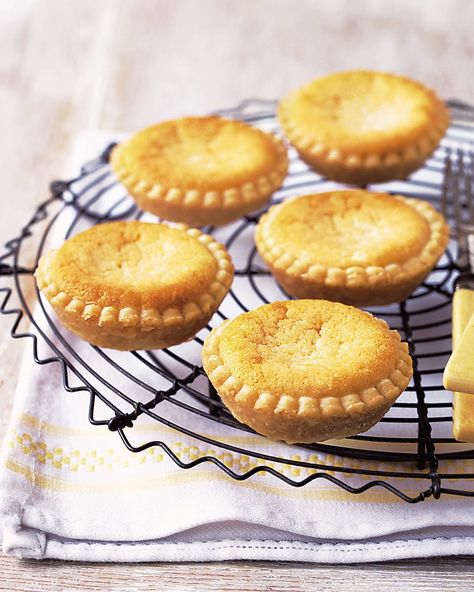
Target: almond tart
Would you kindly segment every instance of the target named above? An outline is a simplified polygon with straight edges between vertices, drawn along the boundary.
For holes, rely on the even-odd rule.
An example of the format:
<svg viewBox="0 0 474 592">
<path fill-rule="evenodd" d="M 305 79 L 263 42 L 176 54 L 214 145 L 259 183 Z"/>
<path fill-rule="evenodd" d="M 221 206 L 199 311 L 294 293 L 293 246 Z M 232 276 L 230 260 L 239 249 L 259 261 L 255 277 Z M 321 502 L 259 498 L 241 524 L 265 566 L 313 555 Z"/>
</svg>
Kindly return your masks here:
<svg viewBox="0 0 474 592">
<path fill-rule="evenodd" d="M 206 117 L 189 117 L 163 122 L 138 132 L 127 141 L 114 149 L 111 155 L 111 165 L 114 172 L 140 207 L 162 218 L 195 226 L 209 225 L 223 225 L 262 207 L 281 184 L 288 170 L 288 159 L 284 143 L 275 136 L 238 121 L 210 116 Z"/>
<path fill-rule="evenodd" d="M 282 100 L 279 106 L 278 115 L 284 132 L 305 162 L 322 175 L 339 182 L 362 185 L 404 178 L 420 167 L 438 145 L 449 124 L 449 115 L 446 107 L 433 91 L 410 79 L 386 73 L 367 71 L 350 71 L 330 75 L 313 81 L 298 89 Z"/>
<path fill-rule="evenodd" d="M 68 239 L 59 249 L 51 251 L 41 258 L 36 273 L 37 285 L 54 309 L 59 319 L 66 328 L 94 345 L 121 350 L 156 349 L 171 346 L 188 340 L 206 325 L 229 290 L 233 275 L 233 265 L 225 248 L 208 235 L 182 225 L 171 227 L 165 224 L 157 224 L 134 221 L 122 221 L 97 225 Z"/>
<path fill-rule="evenodd" d="M 322 300 L 299 300 L 272 303 L 243 314 L 213 330 L 205 341 L 202 353 L 204 369 L 225 404 L 236 419 L 271 439 L 294 443 L 309 443 L 350 436 L 367 430 L 380 420 L 407 386 L 412 376 L 412 364 L 406 343 L 401 342 L 399 332 L 390 330 L 386 323 L 361 310 L 345 305 Z"/>
<path fill-rule="evenodd" d="M 427 201 L 362 190 L 346 190 L 300 196 L 271 207 L 260 219 L 255 236 L 258 251 L 279 283 L 289 295 L 299 298 L 322 298 L 359 306 L 383 305 L 404 300 L 426 277 L 446 248 L 449 237 L 449 228 L 443 217 Z"/>
</svg>

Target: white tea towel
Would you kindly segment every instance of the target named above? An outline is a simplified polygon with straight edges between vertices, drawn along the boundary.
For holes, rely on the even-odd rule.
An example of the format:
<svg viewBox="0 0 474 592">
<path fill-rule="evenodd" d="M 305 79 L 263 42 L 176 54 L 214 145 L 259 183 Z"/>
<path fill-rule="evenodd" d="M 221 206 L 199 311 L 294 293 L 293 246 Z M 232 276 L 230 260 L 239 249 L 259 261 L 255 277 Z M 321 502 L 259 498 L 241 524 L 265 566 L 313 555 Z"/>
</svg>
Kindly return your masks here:
<svg viewBox="0 0 474 592">
<path fill-rule="evenodd" d="M 188 469 L 179 468 L 158 445 L 136 454 L 127 450 L 116 432 L 88 423 L 89 412 L 97 419 L 109 419 L 114 413 L 96 397 L 93 411 L 88 393 L 74 389 L 82 384 L 70 371 L 68 377 L 74 392 L 65 392 L 61 365 L 56 362 L 38 366 L 33 360 L 31 343 L 27 343 L 9 431 L 3 445 L 0 478 L 0 512 L 4 551 L 19 557 L 101 561 L 206 561 L 230 559 L 277 560 L 349 563 L 456 554 L 474 554 L 474 499 L 446 495 L 411 505 L 379 485 L 357 495 L 347 492 L 330 480 L 321 477 L 301 487 L 293 487 L 269 474 L 258 473 L 244 481 L 234 480 L 209 461 Z M 165 401 L 155 408 L 159 416 L 217 442 L 205 443 L 142 414 L 125 433 L 135 447 L 150 440 L 163 441 L 183 464 L 207 455 L 217 458 L 237 474 L 259 465 L 272 467 L 296 482 L 314 473 L 314 469 L 268 461 L 218 447 L 219 442 L 292 460 L 331 465 L 330 476 L 356 488 L 378 478 L 343 473 L 342 467 L 392 471 L 407 470 L 425 478 L 387 479 L 411 498 L 430 486 L 427 470 L 405 463 L 381 463 L 348 459 L 317 451 L 278 443 L 213 422 Z M 53 354 L 45 339 L 58 348 L 95 388 L 122 409 L 125 403 L 103 384 L 103 379 L 134 400 L 147 401 L 152 395 L 140 385 L 151 384 L 159 391 L 170 384 L 132 354 L 103 350 L 107 357 L 61 328 L 57 335 L 38 306 L 34 317 L 41 319 L 35 333 L 44 332 L 39 341 L 38 357 L 43 360 Z M 74 167 L 98 153 L 111 138 L 105 133 L 82 134 L 75 153 Z M 72 207 L 59 214 L 47 241 L 59 245 L 76 214 Z M 375 428 L 374 434 L 416 435 L 416 424 L 385 423 Z M 443 472 L 474 473 L 474 460 L 443 462 Z M 192 364 L 199 364 L 198 350 L 190 343 L 175 350 Z M 166 365 L 183 376 L 183 369 L 167 356 Z M 248 286 L 237 281 L 236 290 L 245 300 Z M 228 316 L 239 312 L 234 302 L 226 301 Z M 198 407 L 197 403 L 184 393 L 177 400 Z M 111 362 L 127 369 L 129 376 L 115 370 Z M 399 450 L 412 452 L 414 445 L 400 444 Z M 80 219 L 73 232 L 84 228 Z M 467 478 L 462 488 L 473 489 Z M 414 393 L 406 393 L 407 401 L 413 401 Z M 243 243 L 252 237 L 241 235 Z M 239 260 L 238 244 L 234 257 Z"/>
</svg>

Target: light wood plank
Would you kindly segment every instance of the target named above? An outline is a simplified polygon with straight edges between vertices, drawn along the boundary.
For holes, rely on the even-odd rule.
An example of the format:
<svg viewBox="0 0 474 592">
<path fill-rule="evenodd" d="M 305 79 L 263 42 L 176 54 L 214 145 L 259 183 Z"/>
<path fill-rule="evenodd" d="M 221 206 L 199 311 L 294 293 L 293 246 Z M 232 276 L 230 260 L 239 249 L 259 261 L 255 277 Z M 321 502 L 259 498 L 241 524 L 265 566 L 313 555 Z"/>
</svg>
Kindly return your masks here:
<svg viewBox="0 0 474 592">
<path fill-rule="evenodd" d="M 6 576 L 0 585 L 0 590 L 34 592 L 87 590 L 91 592 L 147 591 L 151 590 L 189 592 L 213 591 L 268 592 L 303 592 L 311 590 L 334 592 L 349 589 L 353 592 L 379 592 L 384 589 L 393 592 L 431 592 L 435 590 L 449 590 L 459 592 L 471 592 L 474 573 L 473 560 L 469 558 L 423 560 L 381 564 L 336 566 L 332 565 L 316 566 L 301 563 L 291 564 L 272 562 L 248 562 L 165 564 L 103 564 L 21 561 L 4 557 L 2 565 Z"/>
</svg>

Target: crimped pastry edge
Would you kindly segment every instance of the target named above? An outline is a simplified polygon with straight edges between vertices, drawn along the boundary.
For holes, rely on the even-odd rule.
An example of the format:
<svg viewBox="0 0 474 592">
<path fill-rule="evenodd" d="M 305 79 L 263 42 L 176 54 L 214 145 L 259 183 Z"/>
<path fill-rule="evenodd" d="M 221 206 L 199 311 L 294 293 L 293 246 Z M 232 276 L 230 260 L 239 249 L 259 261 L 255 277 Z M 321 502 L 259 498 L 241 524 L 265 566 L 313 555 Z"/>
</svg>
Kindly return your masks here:
<svg viewBox="0 0 474 592">
<path fill-rule="evenodd" d="M 450 117 L 447 109 L 435 93 L 420 83 L 410 79 L 410 81 L 432 99 L 436 109 L 432 114 L 433 124 L 429 134 L 419 138 L 417 142 L 407 144 L 403 149 L 382 151 L 370 151 L 358 150 L 344 151 L 338 146 L 325 144 L 320 140 L 304 134 L 293 124 L 289 106 L 292 98 L 305 88 L 313 83 L 311 82 L 295 90 L 279 102 L 277 110 L 278 118 L 285 135 L 303 158 L 314 163 L 315 158 L 334 166 L 339 166 L 355 173 L 362 170 L 368 172 L 389 167 L 399 167 L 407 169 L 407 173 L 423 163 L 436 148 L 443 137 L 449 125 Z"/>
<path fill-rule="evenodd" d="M 318 398 L 303 396 L 299 397 L 282 393 L 258 392 L 234 376 L 221 357 L 219 346 L 220 336 L 231 320 L 227 320 L 211 332 L 205 342 L 203 349 L 203 365 L 209 379 L 220 395 L 244 404 L 247 409 L 252 408 L 256 411 L 263 410 L 268 414 L 278 415 L 283 414 L 290 417 L 305 419 L 333 419 L 345 417 L 358 417 L 365 412 L 373 412 L 392 404 L 405 389 L 412 376 L 412 361 L 408 351 L 408 344 L 401 341 L 399 333 L 390 329 L 391 338 L 396 342 L 399 355 L 398 361 L 390 375 L 380 380 L 376 384 L 361 391 L 341 396 L 329 396 Z M 376 319 L 381 323 L 388 328 L 384 320 Z"/>
<path fill-rule="evenodd" d="M 209 291 L 200 295 L 197 301 L 192 300 L 179 307 L 169 307 L 163 310 L 150 307 L 125 307 L 119 308 L 115 306 L 101 305 L 91 302 L 85 302 L 80 298 L 62 291 L 51 281 L 48 266 L 48 259 L 55 256 L 56 250 L 51 251 L 40 259 L 35 275 L 41 291 L 55 308 L 65 312 L 70 316 L 102 329 L 112 331 L 116 328 L 134 327 L 146 332 L 152 331 L 164 327 L 179 327 L 196 321 L 200 318 L 206 318 L 216 309 L 227 294 L 233 280 L 233 265 L 230 256 L 224 246 L 219 243 L 212 237 L 196 229 L 183 224 L 176 224 L 172 226 L 184 231 L 198 240 L 206 246 L 217 262 L 217 269 L 215 277 L 209 287 Z"/>
<path fill-rule="evenodd" d="M 346 268 L 309 263 L 284 251 L 270 235 L 271 223 L 279 208 L 284 206 L 289 200 L 273 206 L 261 217 L 256 229 L 256 243 L 258 251 L 264 260 L 276 269 L 293 278 L 300 278 L 330 287 L 344 287 L 351 288 L 385 286 L 390 282 L 398 282 L 409 279 L 417 275 L 430 270 L 445 250 L 449 240 L 449 228 L 443 217 L 427 201 L 395 195 L 393 197 L 418 211 L 428 223 L 430 228 L 430 238 L 421 253 L 400 264 L 396 263 L 390 263 L 384 266 L 354 266 Z M 297 200 L 299 196 L 292 199 Z"/>
<path fill-rule="evenodd" d="M 183 190 L 177 187 L 148 183 L 127 168 L 121 156 L 123 145 L 118 145 L 113 149 L 110 159 L 111 168 L 118 179 L 125 186 L 132 196 L 136 195 L 154 202 L 183 207 L 189 209 L 203 209 L 208 211 L 225 208 L 232 209 L 241 204 L 259 204 L 273 193 L 280 187 L 288 172 L 288 154 L 283 140 L 271 133 L 257 130 L 266 135 L 277 148 L 278 161 L 277 165 L 270 173 L 236 187 L 229 187 L 224 190 L 214 190 L 204 191 L 196 189 L 189 189 Z"/>
</svg>

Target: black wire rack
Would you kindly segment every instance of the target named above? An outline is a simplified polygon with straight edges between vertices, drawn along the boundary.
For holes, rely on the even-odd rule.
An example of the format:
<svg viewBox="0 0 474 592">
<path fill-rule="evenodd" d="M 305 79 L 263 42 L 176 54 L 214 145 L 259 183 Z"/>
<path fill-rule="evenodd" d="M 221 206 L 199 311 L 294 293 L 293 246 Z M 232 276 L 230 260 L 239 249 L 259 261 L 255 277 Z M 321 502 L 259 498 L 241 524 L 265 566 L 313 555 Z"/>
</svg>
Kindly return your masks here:
<svg viewBox="0 0 474 592">
<path fill-rule="evenodd" d="M 199 351 L 208 332 L 223 320 L 272 300 L 288 298 L 259 259 L 252 237 L 260 213 L 246 217 L 222 229 L 204 228 L 227 246 L 237 267 L 233 287 L 210 323 L 190 343 L 159 351 L 114 352 L 78 341 L 62 328 L 34 283 L 33 274 L 38 261 L 53 236 L 56 243 L 91 225 L 119 219 L 156 219 L 140 211 L 111 174 L 108 164 L 112 143 L 97 158 L 84 164 L 76 178 L 50 183 L 51 196 L 40 205 L 17 237 L 7 242 L 0 263 L 1 314 L 12 316 L 11 337 L 32 339 L 34 361 L 39 365 L 59 364 L 65 391 L 89 394 L 89 423 L 117 432 L 128 450 L 138 453 L 152 447 L 160 447 L 180 468 L 187 469 L 210 462 L 234 479 L 242 481 L 258 473 L 269 474 L 295 488 L 328 481 L 355 495 L 380 487 L 410 503 L 447 495 L 474 497 L 474 449 L 469 445 L 456 442 L 452 437 L 451 395 L 442 388 L 442 375 L 451 347 L 451 304 L 454 281 L 460 270 L 456 264 L 456 246 L 453 241 L 435 270 L 407 301 L 395 305 L 368 309 L 397 329 L 408 343 L 414 363 L 414 377 L 408 388 L 378 425 L 366 433 L 338 441 L 304 445 L 268 447 L 270 442 L 233 418 L 219 398 L 202 369 Z M 445 139 L 426 165 L 406 180 L 377 186 L 379 190 L 426 199 L 439 208 L 443 185 L 444 162 L 450 149 L 474 145 L 474 108 L 453 99 L 447 102 L 454 120 Z M 290 150 L 290 172 L 282 188 L 274 194 L 273 203 L 294 195 L 328 190 L 339 186 L 315 174 Z M 219 114 L 240 119 L 269 131 L 278 131 L 274 101 L 252 99 Z M 144 421 L 155 426 L 162 438 L 147 440 L 136 426 Z M 188 444 L 185 449 L 173 443 L 172 434 L 181 434 Z"/>
</svg>

